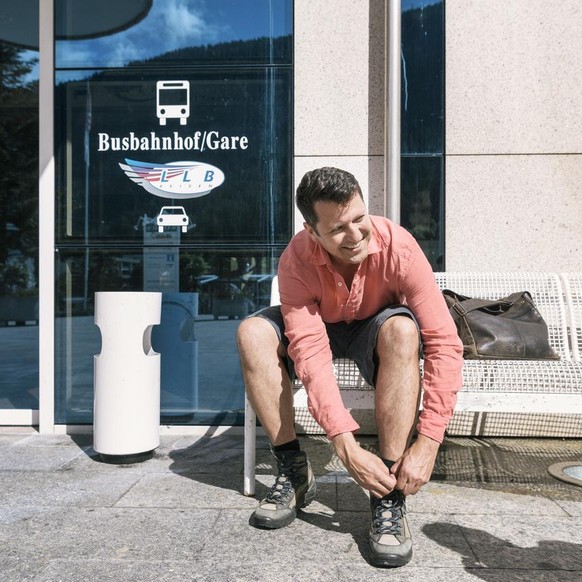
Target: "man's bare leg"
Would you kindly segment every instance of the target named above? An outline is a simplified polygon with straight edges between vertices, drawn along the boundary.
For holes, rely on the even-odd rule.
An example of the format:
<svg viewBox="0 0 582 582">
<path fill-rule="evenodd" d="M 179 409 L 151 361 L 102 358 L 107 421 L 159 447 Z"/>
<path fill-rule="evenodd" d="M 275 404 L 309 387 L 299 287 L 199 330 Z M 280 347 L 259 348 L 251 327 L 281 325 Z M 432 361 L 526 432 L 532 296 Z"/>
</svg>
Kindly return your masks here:
<svg viewBox="0 0 582 582">
<path fill-rule="evenodd" d="M 273 447 L 296 439 L 294 427 L 293 396 L 290 379 L 286 367 L 284 350 L 271 323 L 260 317 L 252 317 L 243 321 L 238 328 L 237 336 L 238 348 L 247 395 Z"/>
<path fill-rule="evenodd" d="M 420 388 L 420 381 L 418 351 L 419 341 L 417 327 L 413 320 L 405 316 L 393 316 L 382 325 L 379 331 L 376 352 L 379 362 L 376 381 L 376 418 L 379 441 L 379 452 L 397 478 L 395 490 L 382 497 L 371 496 L 372 521 L 369 535 L 370 559 L 375 566 L 390 567 L 405 565 L 412 557 L 412 541 L 406 516 L 405 496 L 401 486 L 399 468 L 403 457 L 408 450 L 418 411 Z"/>
<path fill-rule="evenodd" d="M 380 456 L 384 459 L 397 461 L 390 471 L 397 477 L 396 488 L 408 495 L 417 493 L 421 487 L 429 481 L 439 449 L 439 442 L 419 433 L 414 443 L 409 444 L 418 413 L 420 394 L 420 377 L 418 363 L 418 334 L 414 322 L 407 317 L 395 316 L 386 321 L 381 328 L 377 345 L 379 364 L 376 386 L 376 416 L 379 440 Z"/>
<path fill-rule="evenodd" d="M 378 434 L 380 455 L 383 459 L 398 460 L 408 448 L 418 413 L 420 392 L 419 351 L 419 341 L 417 327 L 411 318 L 404 316 L 392 316 L 380 328 L 376 349 L 379 362 L 375 390 L 375 412 Z"/>
<path fill-rule="evenodd" d="M 316 495 L 316 483 L 306 454 L 298 449 L 294 427 L 293 394 L 285 360 L 286 354 L 271 323 L 261 317 L 250 317 L 240 324 L 237 336 L 239 352 L 248 397 L 273 447 L 287 445 L 273 450 L 277 461 L 278 475 L 274 484 L 251 516 L 251 523 L 260 528 L 276 529 L 288 525 L 295 519 L 298 509 L 310 503 Z"/>
</svg>

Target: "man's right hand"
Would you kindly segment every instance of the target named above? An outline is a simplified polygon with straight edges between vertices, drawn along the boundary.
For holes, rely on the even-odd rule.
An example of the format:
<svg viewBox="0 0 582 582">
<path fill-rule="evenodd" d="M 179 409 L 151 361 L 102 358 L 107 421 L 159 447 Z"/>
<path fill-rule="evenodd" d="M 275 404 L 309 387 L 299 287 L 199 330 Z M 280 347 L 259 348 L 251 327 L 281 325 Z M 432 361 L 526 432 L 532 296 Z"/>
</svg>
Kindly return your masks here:
<svg viewBox="0 0 582 582">
<path fill-rule="evenodd" d="M 367 451 L 360 446 L 355 439 L 354 435 L 351 433 L 342 433 L 333 438 L 332 442 L 338 456 L 350 474 L 360 486 L 367 490 L 376 497 L 383 497 L 392 491 L 396 485 L 396 477 L 392 475 L 381 459 L 376 455 Z"/>
</svg>

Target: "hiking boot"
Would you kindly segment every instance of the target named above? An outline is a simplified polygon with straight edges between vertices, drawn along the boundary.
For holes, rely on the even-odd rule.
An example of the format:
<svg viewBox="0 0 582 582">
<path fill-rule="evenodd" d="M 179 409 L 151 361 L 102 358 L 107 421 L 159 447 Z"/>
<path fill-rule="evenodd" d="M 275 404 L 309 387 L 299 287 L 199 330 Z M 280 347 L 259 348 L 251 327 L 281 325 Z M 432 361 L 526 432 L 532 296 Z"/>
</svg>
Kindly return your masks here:
<svg viewBox="0 0 582 582">
<path fill-rule="evenodd" d="M 274 484 L 251 517 L 251 523 L 254 527 L 273 529 L 284 527 L 292 522 L 297 514 L 297 509 L 307 506 L 316 496 L 316 482 L 305 452 L 299 451 L 283 451 L 275 454 L 277 462 L 278 475 Z"/>
<path fill-rule="evenodd" d="M 401 491 L 395 490 L 382 498 L 371 497 L 370 501 L 372 516 L 372 522 L 369 534 L 370 558 L 372 565 L 379 567 L 395 567 L 402 566 L 409 562 L 412 556 L 412 540 L 406 517 L 405 498 Z"/>
</svg>

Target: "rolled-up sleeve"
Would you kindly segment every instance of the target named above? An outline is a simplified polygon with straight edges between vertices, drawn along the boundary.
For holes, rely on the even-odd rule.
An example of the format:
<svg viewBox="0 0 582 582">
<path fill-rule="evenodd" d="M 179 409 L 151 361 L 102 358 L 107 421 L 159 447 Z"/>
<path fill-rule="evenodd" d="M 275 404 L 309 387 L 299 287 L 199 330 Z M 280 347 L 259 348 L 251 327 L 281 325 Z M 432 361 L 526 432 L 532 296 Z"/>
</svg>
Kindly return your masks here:
<svg viewBox="0 0 582 582">
<path fill-rule="evenodd" d="M 419 247 L 411 258 L 410 264 L 402 280 L 402 289 L 408 305 L 417 318 L 421 331 L 424 358 L 423 393 L 423 405 L 417 428 L 418 432 L 437 441 L 442 442 L 446 428 L 453 414 L 457 399 L 457 394 L 462 385 L 463 349 L 456 328 L 430 266 Z"/>
</svg>

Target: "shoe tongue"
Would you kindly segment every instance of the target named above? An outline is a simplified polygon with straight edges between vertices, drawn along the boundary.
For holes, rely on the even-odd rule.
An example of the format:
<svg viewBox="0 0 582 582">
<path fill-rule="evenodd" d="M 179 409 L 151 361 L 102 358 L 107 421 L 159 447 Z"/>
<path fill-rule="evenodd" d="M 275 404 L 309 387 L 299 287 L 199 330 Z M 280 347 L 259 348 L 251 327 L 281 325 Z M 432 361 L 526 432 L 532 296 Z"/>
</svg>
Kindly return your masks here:
<svg viewBox="0 0 582 582">
<path fill-rule="evenodd" d="M 279 471 L 280 472 L 291 470 L 295 462 L 302 460 L 299 452 L 295 451 L 283 451 L 285 452 L 275 454 Z"/>
<path fill-rule="evenodd" d="M 378 541 L 378 543 L 382 544 L 383 545 L 396 546 L 400 545 L 400 541 L 396 538 L 395 534 L 382 534 Z"/>
<path fill-rule="evenodd" d="M 292 449 L 288 449 L 290 450 L 285 450 L 274 452 L 275 456 L 280 459 L 293 459 L 293 458 L 301 456 L 301 451 L 294 450 Z"/>
<path fill-rule="evenodd" d="M 376 506 L 380 504 L 384 506 L 393 506 L 396 500 L 393 496 L 394 491 L 391 493 L 383 497 L 370 496 L 370 502 L 372 506 Z"/>
</svg>

